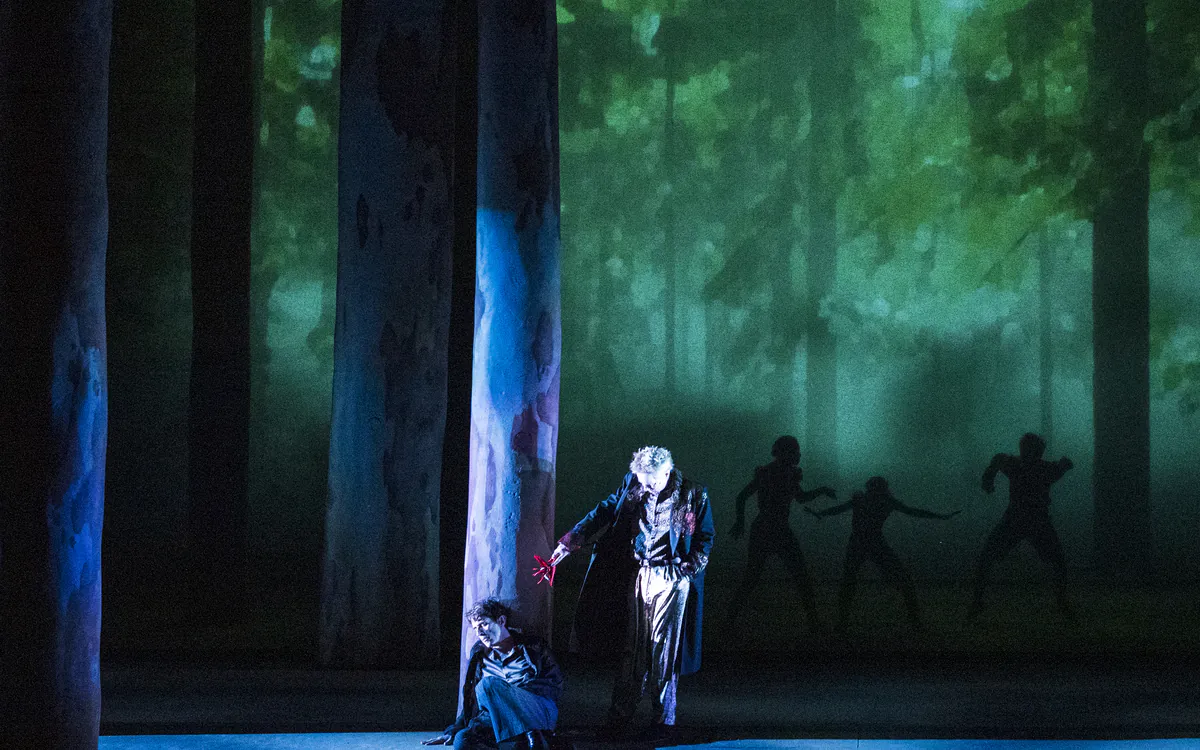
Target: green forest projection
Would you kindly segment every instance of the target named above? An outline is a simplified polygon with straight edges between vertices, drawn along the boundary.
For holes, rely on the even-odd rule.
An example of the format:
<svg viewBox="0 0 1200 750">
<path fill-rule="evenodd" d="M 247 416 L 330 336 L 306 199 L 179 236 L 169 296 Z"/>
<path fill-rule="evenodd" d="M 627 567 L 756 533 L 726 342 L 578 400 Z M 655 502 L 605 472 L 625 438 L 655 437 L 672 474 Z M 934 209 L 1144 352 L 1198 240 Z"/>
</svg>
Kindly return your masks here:
<svg viewBox="0 0 1200 750">
<path fill-rule="evenodd" d="M 564 529 L 618 484 L 632 450 L 645 442 L 666 444 L 686 473 L 710 485 L 718 533 L 710 575 L 711 606 L 719 608 L 740 575 L 746 550 L 728 536 L 735 496 L 780 433 L 800 437 L 807 487 L 831 483 L 845 499 L 872 474 L 886 474 L 897 497 L 923 507 L 964 512 L 944 525 L 892 520 L 887 532 L 934 606 L 966 607 L 959 585 L 1004 506 L 1004 489 L 985 497 L 978 477 L 994 452 L 1016 452 L 1019 434 L 1032 429 L 1048 436 L 1050 458 L 1068 454 L 1077 466 L 1054 490 L 1054 513 L 1072 568 L 1086 586 L 1092 563 L 1091 459 L 1092 445 L 1091 207 L 1097 199 L 1088 62 L 1091 10 L 1088 0 L 561 0 L 559 4 L 563 335 L 557 527 Z M 285 0 L 265 6 L 256 242 L 253 269 L 254 379 L 251 498 L 253 532 L 264 540 L 281 586 L 295 585 L 295 559 L 312 571 L 318 566 L 326 489 L 336 255 L 336 177 L 340 3 L 335 0 Z M 1151 87 L 1145 137 L 1151 146 L 1152 430 L 1155 551 L 1166 574 L 1194 581 L 1200 570 L 1200 468 L 1200 5 L 1193 0 L 1148 0 Z M 792 521 L 821 585 L 835 585 L 848 526 L 794 512 Z M 1042 581 L 1046 574 L 1027 548 L 996 568 L 1000 581 Z M 900 622 L 899 600 L 882 594 L 859 610 Z M 556 609 L 566 618 L 580 571 L 566 567 Z M 1016 619 L 1049 603 L 1049 590 L 1037 588 L 1017 605 Z M 158 344 L 177 354 L 179 341 Z"/>
</svg>

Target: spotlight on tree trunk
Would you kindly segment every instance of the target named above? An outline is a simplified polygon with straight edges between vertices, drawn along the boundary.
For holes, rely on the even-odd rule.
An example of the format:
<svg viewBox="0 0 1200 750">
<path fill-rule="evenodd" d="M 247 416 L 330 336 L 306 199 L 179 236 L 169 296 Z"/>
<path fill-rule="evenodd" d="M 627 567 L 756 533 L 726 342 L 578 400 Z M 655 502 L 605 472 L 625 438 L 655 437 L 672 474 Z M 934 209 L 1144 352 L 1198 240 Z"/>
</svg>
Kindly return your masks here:
<svg viewBox="0 0 1200 750">
<path fill-rule="evenodd" d="M 487 596 L 497 596 L 513 606 L 520 625 L 549 637 L 551 597 L 549 587 L 537 585 L 530 572 L 535 554 L 546 555 L 553 546 L 555 461 L 557 438 L 561 331 L 560 310 L 556 4 L 549 0 L 480 0 L 479 11 L 477 274 L 472 404 L 470 493 L 464 583 L 464 608 Z M 461 666 L 464 670 L 474 640 L 463 623 Z"/>
</svg>

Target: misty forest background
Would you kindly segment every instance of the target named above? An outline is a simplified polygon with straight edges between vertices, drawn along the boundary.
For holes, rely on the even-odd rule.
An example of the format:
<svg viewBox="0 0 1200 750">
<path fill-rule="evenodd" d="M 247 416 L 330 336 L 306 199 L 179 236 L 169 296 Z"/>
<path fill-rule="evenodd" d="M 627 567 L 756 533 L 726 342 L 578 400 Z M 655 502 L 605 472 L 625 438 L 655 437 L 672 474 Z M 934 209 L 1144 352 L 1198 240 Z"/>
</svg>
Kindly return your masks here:
<svg viewBox="0 0 1200 750">
<path fill-rule="evenodd" d="M 631 450 L 645 443 L 667 444 L 683 472 L 708 484 L 719 532 L 708 578 L 711 613 L 719 614 L 741 575 L 746 549 L 730 537 L 734 497 L 780 433 L 800 437 L 807 485 L 833 484 L 844 498 L 873 474 L 886 474 L 897 496 L 917 506 L 965 512 L 947 524 L 895 517 L 886 532 L 918 580 L 934 633 L 903 647 L 978 650 L 1188 649 L 1200 642 L 1200 201 L 1200 11 L 1193 0 L 1149 0 L 1145 139 L 1149 146 L 1150 504 L 1130 503 L 1130 530 L 1148 522 L 1144 554 L 1150 576 L 1117 586 L 1093 538 L 1093 215 L 1103 197 L 1091 135 L 1100 105 L 1089 95 L 1091 7 L 1087 0 L 850 0 L 812 3 L 804 14 L 789 0 L 565 0 L 559 4 L 563 339 L 556 526 L 560 533 L 619 483 Z M 306 657 L 316 650 L 329 447 L 337 246 L 337 156 L 340 4 L 335 0 L 278 0 L 262 7 L 255 220 L 251 283 L 251 418 L 248 527 L 251 617 L 233 624 L 198 626 L 185 606 L 187 430 L 192 321 L 190 264 L 193 20 L 188 0 L 125 0 L 116 10 L 111 82 L 109 303 L 110 435 L 105 517 L 105 647 L 110 653 L 247 651 Z M 1006 501 L 1004 483 L 991 498 L 978 489 L 986 461 L 1031 429 L 1049 438 L 1048 458 L 1069 455 L 1076 466 L 1054 490 L 1053 512 L 1072 569 L 1083 623 L 1072 631 L 1054 621 L 1045 571 L 1027 547 L 997 567 L 996 606 L 977 630 L 961 630 L 967 572 Z M 742 637 L 709 647 L 761 649 L 792 622 L 792 589 L 782 567 L 773 567 L 751 602 Z M 849 523 L 794 512 L 792 519 L 830 616 Z M 892 648 L 904 632 L 898 596 L 871 585 L 861 589 L 855 631 L 862 644 Z M 584 561 L 572 558 L 556 584 L 556 640 L 563 643 Z"/>
</svg>

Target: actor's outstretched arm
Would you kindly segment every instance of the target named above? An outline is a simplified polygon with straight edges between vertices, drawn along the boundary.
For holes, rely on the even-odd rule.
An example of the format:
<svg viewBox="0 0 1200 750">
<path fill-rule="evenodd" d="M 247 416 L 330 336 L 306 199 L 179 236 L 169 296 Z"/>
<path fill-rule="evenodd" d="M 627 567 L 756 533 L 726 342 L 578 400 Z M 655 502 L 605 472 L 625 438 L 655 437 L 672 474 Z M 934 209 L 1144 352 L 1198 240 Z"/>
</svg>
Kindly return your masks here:
<svg viewBox="0 0 1200 750">
<path fill-rule="evenodd" d="M 633 473 L 627 473 L 620 488 L 603 500 L 558 540 L 558 544 L 549 561 L 554 566 L 568 555 L 608 529 L 616 519 L 617 509 L 622 499 L 636 480 Z"/>
</svg>

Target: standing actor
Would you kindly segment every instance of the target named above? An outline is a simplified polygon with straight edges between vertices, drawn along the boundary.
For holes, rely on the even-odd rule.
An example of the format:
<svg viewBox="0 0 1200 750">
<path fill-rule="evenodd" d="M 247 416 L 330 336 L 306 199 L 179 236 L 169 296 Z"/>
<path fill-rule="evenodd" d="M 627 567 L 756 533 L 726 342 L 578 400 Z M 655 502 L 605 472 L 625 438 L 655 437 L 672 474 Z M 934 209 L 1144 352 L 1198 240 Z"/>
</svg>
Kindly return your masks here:
<svg viewBox="0 0 1200 750">
<path fill-rule="evenodd" d="M 1049 514 L 1050 497 L 1049 490 L 1074 464 L 1065 456 L 1053 463 L 1043 459 L 1046 446 L 1045 440 L 1035 433 L 1026 433 L 1019 440 L 1019 456 L 1002 453 L 996 455 L 985 470 L 982 479 L 982 489 L 989 494 L 993 493 L 996 473 L 1003 473 L 1009 480 L 1009 504 L 1001 520 L 989 535 L 977 564 L 972 601 L 967 620 L 975 619 L 983 609 L 985 588 L 991 567 L 1023 540 L 1028 539 L 1041 559 L 1052 567 L 1056 600 L 1061 614 L 1068 621 L 1075 619 L 1067 597 L 1066 585 L 1067 571 L 1062 546 Z"/>
<path fill-rule="evenodd" d="M 615 682 L 606 733 L 620 733 L 626 730 L 645 691 L 650 693 L 653 726 L 660 729 L 675 725 L 678 675 L 692 673 L 699 669 L 703 574 L 713 543 L 713 523 L 706 488 L 684 478 L 674 467 L 671 455 L 664 447 L 646 446 L 635 453 L 621 487 L 592 510 L 560 540 L 549 562 L 556 564 L 586 543 L 595 543 L 576 614 L 576 634 L 585 650 L 591 641 L 625 632 L 621 663 Z M 624 613 L 624 629 L 599 630 L 605 609 Z"/>
<path fill-rule="evenodd" d="M 563 688 L 563 675 L 547 645 L 540 639 L 508 627 L 512 611 L 498 599 L 488 597 L 467 611 L 466 618 L 480 640 L 471 651 L 463 687 L 462 709 L 455 722 L 440 735 L 424 741 L 425 745 L 452 745 L 457 750 L 477 750 L 481 748 L 496 748 L 501 741 L 524 740 L 526 750 L 548 750 L 547 735 L 556 727 L 559 701 Z"/>
</svg>

